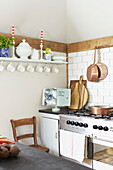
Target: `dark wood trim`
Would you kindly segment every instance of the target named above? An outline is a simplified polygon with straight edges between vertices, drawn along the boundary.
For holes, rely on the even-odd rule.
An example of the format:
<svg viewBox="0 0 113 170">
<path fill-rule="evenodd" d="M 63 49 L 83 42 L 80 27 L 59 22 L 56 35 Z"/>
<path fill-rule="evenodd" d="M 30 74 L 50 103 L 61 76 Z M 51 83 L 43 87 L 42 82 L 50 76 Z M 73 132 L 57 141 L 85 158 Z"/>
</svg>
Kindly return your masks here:
<svg viewBox="0 0 113 170">
<path fill-rule="evenodd" d="M 70 53 L 74 52 L 85 51 L 95 49 L 95 47 L 100 48 L 113 47 L 113 36 L 108 36 L 110 37 L 106 37 L 95 39 L 85 41 L 73 43 L 67 44 L 67 52 Z"/>
<path fill-rule="evenodd" d="M 51 41 L 45 40 L 43 40 L 43 49 L 45 50 L 47 48 L 51 48 L 52 51 L 61 52 L 66 53 L 67 51 L 67 44 L 58 42 Z M 32 48 L 39 49 L 40 49 L 40 39 L 32 38 L 23 36 L 15 35 L 16 40 L 15 41 L 15 46 L 17 46 L 21 41 L 22 43 L 22 39 L 26 39 L 26 40 Z M 10 37 L 13 35 L 5 33 L 0 33 L 0 35 Z"/>
</svg>

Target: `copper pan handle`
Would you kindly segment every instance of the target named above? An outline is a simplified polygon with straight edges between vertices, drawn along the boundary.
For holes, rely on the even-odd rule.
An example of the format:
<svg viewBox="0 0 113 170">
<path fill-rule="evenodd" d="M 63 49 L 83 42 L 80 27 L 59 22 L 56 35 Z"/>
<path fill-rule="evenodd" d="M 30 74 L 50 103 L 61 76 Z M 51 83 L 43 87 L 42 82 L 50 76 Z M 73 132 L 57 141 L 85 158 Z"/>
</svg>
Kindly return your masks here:
<svg viewBox="0 0 113 170">
<path fill-rule="evenodd" d="M 98 49 L 98 63 L 100 63 L 100 49 Z"/>
<path fill-rule="evenodd" d="M 95 64 L 96 58 L 96 50 L 95 48 L 94 55 L 94 60 L 93 64 Z"/>
</svg>

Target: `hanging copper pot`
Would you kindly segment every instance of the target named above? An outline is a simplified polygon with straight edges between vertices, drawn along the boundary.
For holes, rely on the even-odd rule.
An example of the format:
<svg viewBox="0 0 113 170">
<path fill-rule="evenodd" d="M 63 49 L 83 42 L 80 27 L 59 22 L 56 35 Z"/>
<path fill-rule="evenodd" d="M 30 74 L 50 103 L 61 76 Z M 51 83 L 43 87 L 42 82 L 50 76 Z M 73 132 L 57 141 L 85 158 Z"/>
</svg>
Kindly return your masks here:
<svg viewBox="0 0 113 170">
<path fill-rule="evenodd" d="M 87 69 L 87 77 L 88 81 L 95 82 L 99 81 L 98 80 L 99 73 L 99 69 L 97 65 L 95 64 L 96 58 L 96 50 L 95 48 L 94 55 L 94 60 L 93 64 L 90 65 Z"/>
</svg>

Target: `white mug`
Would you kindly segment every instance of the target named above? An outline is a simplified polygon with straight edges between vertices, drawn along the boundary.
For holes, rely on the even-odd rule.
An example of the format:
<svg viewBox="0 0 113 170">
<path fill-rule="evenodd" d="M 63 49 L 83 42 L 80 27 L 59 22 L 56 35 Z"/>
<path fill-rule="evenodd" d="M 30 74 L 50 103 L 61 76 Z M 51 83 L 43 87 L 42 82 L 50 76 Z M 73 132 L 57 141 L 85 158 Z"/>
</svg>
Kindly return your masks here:
<svg viewBox="0 0 113 170">
<path fill-rule="evenodd" d="M 36 71 L 41 73 L 42 71 L 43 73 L 43 67 L 39 66 L 37 66 L 36 69 Z"/>
<path fill-rule="evenodd" d="M 19 64 L 17 68 L 17 71 L 22 72 L 26 71 L 25 70 L 25 67 L 20 64 Z"/>
<path fill-rule="evenodd" d="M 1 73 L 4 69 L 4 67 L 1 62 L 0 67 L 0 71 Z"/>
<path fill-rule="evenodd" d="M 58 73 L 59 72 L 58 68 L 54 67 L 52 69 L 53 74 L 54 73 Z"/>
<path fill-rule="evenodd" d="M 51 69 L 47 66 L 44 67 L 44 72 L 49 73 Z"/>
<path fill-rule="evenodd" d="M 34 68 L 30 65 L 27 66 L 27 71 L 30 72 L 34 72 Z"/>
<path fill-rule="evenodd" d="M 9 65 L 8 63 L 7 70 L 7 71 L 12 72 L 16 71 L 15 70 L 15 67 L 10 63 Z"/>
</svg>

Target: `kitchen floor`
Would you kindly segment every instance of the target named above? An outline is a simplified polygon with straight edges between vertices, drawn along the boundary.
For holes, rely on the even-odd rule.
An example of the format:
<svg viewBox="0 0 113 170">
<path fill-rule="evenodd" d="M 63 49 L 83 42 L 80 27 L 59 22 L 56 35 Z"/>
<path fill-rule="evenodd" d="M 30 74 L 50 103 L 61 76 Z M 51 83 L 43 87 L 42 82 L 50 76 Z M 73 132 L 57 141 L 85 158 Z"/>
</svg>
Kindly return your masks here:
<svg viewBox="0 0 113 170">
<path fill-rule="evenodd" d="M 104 170 L 102 169 L 106 170 L 110 169 L 108 170 L 113 170 L 113 148 L 108 148 L 110 149 L 106 149 L 102 151 L 98 152 L 94 154 L 93 164 L 93 168 L 96 170 Z M 85 166 L 92 168 L 92 160 L 90 159 L 84 159 L 83 163 L 82 164 Z M 70 159 L 66 157 L 63 157 L 63 158 L 71 161 L 74 162 L 81 164 L 81 163 L 77 161 L 75 160 Z"/>
</svg>

